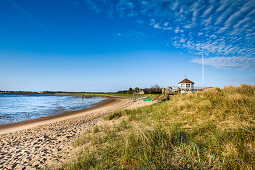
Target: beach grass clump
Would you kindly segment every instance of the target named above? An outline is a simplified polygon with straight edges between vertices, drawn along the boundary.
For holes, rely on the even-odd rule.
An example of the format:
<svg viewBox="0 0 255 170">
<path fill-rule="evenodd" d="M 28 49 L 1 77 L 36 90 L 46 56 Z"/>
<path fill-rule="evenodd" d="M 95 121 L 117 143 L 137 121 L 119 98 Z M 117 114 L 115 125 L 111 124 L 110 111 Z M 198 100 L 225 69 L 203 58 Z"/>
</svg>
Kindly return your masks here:
<svg viewBox="0 0 255 170">
<path fill-rule="evenodd" d="M 111 120 L 117 118 L 122 117 L 124 113 L 122 112 L 124 111 L 119 111 L 112 113 L 104 117 L 105 120 Z"/>
<path fill-rule="evenodd" d="M 99 132 L 100 131 L 98 126 L 96 126 L 93 128 L 93 132 L 94 134 Z"/>
<path fill-rule="evenodd" d="M 100 127 L 100 131 L 96 133 L 86 133 L 77 140 L 78 146 L 83 148 L 84 152 L 80 152 L 74 159 L 63 165 L 59 169 L 161 169 L 255 169 L 255 86 L 242 85 L 238 87 L 229 86 L 222 89 L 218 88 L 209 89 L 191 94 L 180 94 L 174 96 L 168 101 L 137 109 L 129 110 L 125 110 L 108 115 L 105 119 L 105 123 L 115 120 L 116 123 Z"/>
</svg>

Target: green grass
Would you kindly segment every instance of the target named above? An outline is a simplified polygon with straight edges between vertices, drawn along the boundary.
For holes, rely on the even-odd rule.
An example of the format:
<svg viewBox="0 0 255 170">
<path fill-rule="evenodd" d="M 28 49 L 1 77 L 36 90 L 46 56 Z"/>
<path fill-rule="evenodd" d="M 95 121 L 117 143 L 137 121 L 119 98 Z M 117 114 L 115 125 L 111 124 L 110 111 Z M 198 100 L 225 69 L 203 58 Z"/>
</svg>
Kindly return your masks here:
<svg viewBox="0 0 255 170">
<path fill-rule="evenodd" d="M 133 94 L 124 94 L 110 93 L 92 93 L 88 92 L 90 93 L 84 92 L 69 92 L 66 94 L 79 95 L 89 95 L 104 96 L 112 96 L 127 97 L 133 97 Z"/>
<path fill-rule="evenodd" d="M 94 93 L 80 92 L 70 92 L 67 94 L 80 95 L 89 95 L 104 96 L 110 96 L 125 97 L 133 97 L 133 94 L 124 94 L 110 93 Z M 143 97 L 147 95 L 145 95 L 135 95 L 135 97 Z"/>
<path fill-rule="evenodd" d="M 113 113 L 105 117 L 105 125 L 92 130 L 88 130 L 85 134 L 75 141 L 73 146 L 77 148 L 82 148 L 80 152 L 75 155 L 76 158 L 63 165 L 58 169 L 255 169 L 255 86 L 242 85 L 238 87 L 229 86 L 222 89 L 216 88 L 190 94 L 182 94 L 172 97 L 170 101 L 165 102 L 133 110 L 125 110 Z"/>
<path fill-rule="evenodd" d="M 130 98 L 134 97 L 136 98 L 145 97 L 154 98 L 160 95 L 161 94 L 143 94 L 143 95 L 141 94 L 137 95 L 139 94 L 132 95 L 134 94 L 125 94 L 109 93 L 103 93 L 99 92 L 97 93 L 91 92 L 67 92 L 64 94 L 79 95 L 88 95 L 103 96 L 109 96 L 124 97 Z"/>
</svg>

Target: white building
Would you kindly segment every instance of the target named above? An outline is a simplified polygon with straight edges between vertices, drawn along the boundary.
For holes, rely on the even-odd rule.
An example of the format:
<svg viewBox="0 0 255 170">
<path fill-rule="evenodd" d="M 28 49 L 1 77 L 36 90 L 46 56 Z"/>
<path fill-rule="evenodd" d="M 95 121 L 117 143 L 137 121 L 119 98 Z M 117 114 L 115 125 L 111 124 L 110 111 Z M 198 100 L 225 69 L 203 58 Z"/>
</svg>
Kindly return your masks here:
<svg viewBox="0 0 255 170">
<path fill-rule="evenodd" d="M 186 78 L 185 79 L 178 83 L 178 86 L 182 94 L 183 93 L 194 93 L 194 85 L 195 83 Z"/>
</svg>

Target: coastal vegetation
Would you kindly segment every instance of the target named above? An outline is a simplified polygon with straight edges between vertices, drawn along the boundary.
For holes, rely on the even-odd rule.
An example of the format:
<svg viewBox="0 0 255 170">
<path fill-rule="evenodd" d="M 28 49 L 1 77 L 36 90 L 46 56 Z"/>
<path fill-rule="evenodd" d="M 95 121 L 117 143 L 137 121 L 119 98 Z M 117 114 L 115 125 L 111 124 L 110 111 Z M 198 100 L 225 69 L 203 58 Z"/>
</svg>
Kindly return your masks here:
<svg viewBox="0 0 255 170">
<path fill-rule="evenodd" d="M 136 98 L 147 97 L 154 98 L 159 96 L 159 94 L 135 94 L 123 93 L 125 94 L 121 93 L 107 93 L 97 92 L 99 93 L 93 92 L 69 92 L 64 94 L 77 95 L 78 95 L 99 96 L 118 97 L 131 98 L 135 97 Z"/>
<path fill-rule="evenodd" d="M 125 94 L 111 93 L 96 92 L 68 92 L 65 94 L 78 95 L 86 95 L 101 96 L 109 96 L 124 97 L 131 97 L 134 95 L 132 94 Z"/>
<path fill-rule="evenodd" d="M 122 110 L 106 116 L 103 121 L 102 125 L 89 129 L 80 137 L 73 142 L 73 147 L 77 150 L 71 159 L 64 164 L 58 169 L 166 169 L 255 169 L 255 86 L 242 85 L 238 87 L 229 86 L 222 89 L 218 88 L 208 89 L 191 94 L 182 94 L 171 96 L 170 100 L 141 108 L 130 110 Z"/>
<path fill-rule="evenodd" d="M 117 94 L 131 94 L 135 93 L 137 94 L 142 91 L 145 93 L 143 94 L 161 94 L 162 92 L 162 88 L 160 88 L 160 86 L 156 84 L 154 85 L 149 88 L 139 89 L 141 88 L 137 87 L 134 89 L 131 88 L 131 86 L 128 90 L 118 91 Z"/>
</svg>

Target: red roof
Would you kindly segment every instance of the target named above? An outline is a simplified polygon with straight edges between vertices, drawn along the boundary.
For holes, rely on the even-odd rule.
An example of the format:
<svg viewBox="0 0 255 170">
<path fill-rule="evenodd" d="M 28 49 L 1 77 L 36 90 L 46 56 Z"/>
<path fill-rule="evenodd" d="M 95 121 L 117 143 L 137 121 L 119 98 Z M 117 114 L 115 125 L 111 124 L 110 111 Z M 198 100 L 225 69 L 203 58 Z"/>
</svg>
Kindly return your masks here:
<svg viewBox="0 0 255 170">
<path fill-rule="evenodd" d="M 188 83 L 195 84 L 195 83 L 186 78 L 185 79 L 178 83 L 178 84 L 183 83 Z"/>
</svg>

